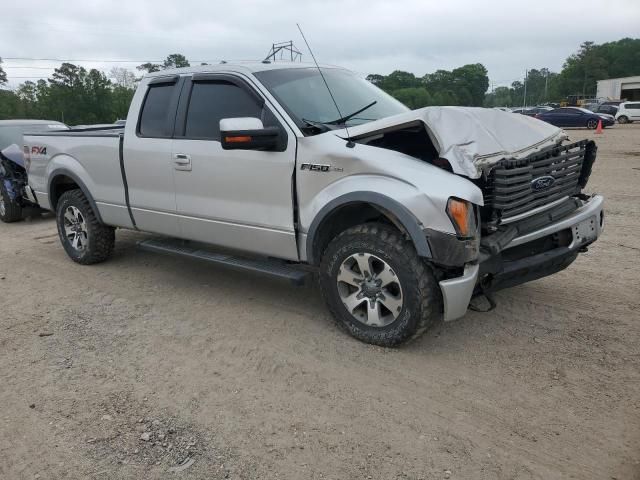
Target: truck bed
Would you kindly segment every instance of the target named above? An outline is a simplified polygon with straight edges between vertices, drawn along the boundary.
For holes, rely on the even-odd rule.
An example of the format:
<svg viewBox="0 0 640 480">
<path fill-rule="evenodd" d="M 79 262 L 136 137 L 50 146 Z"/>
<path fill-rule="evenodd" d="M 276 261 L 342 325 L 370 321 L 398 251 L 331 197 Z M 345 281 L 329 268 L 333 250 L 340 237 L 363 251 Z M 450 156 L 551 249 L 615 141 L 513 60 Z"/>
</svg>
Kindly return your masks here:
<svg viewBox="0 0 640 480">
<path fill-rule="evenodd" d="M 123 226 L 130 225 L 130 221 L 126 204 L 122 165 L 120 152 L 123 132 L 122 126 L 117 128 L 81 129 L 42 134 L 25 134 L 24 139 L 32 160 L 28 169 L 29 184 L 34 192 L 41 207 L 45 209 L 54 209 L 48 193 L 55 191 L 46 183 L 51 179 L 59 181 L 62 174 L 72 179 L 91 193 L 103 222 L 107 224 Z"/>
</svg>

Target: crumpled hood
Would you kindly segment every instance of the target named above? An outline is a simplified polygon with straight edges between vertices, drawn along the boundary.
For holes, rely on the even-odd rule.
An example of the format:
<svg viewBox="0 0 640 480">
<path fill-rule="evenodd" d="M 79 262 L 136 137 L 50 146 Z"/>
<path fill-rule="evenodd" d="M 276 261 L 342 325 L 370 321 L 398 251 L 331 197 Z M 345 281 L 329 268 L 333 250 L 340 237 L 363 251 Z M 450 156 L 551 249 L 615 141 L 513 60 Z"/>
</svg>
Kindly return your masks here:
<svg viewBox="0 0 640 480">
<path fill-rule="evenodd" d="M 23 151 L 20 147 L 15 144 L 12 144 L 4 149 L 0 152 L 4 157 L 18 165 L 23 168 L 25 168 Z"/>
<path fill-rule="evenodd" d="M 454 172 L 472 178 L 479 178 L 483 171 L 505 158 L 524 158 L 536 151 L 559 143 L 568 138 L 563 130 L 545 122 L 523 115 L 488 108 L 447 106 L 449 107 L 427 107 L 349 128 L 349 135 L 354 140 L 416 122 L 423 122 L 430 137 L 440 156 L 448 160 Z M 346 130 L 333 132 L 346 139 Z"/>
</svg>

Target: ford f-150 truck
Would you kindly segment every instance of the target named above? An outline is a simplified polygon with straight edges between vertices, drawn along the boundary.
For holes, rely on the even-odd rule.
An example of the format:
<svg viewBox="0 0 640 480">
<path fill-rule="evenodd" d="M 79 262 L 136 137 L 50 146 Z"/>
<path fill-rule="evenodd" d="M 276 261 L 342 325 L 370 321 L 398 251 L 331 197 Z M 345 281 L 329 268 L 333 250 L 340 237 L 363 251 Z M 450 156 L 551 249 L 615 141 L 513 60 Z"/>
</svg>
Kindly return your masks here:
<svg viewBox="0 0 640 480">
<path fill-rule="evenodd" d="M 179 254 L 300 281 L 316 272 L 330 312 L 353 336 L 366 342 L 386 346 L 396 345 L 417 336 L 440 318 L 450 320 L 464 316 L 473 297 L 549 275 L 565 268 L 600 235 L 604 221 L 602 196 L 583 194 L 597 154 L 593 141 L 568 142 L 563 130 L 529 117 L 483 108 L 438 107 L 410 110 L 356 74 L 337 67 L 264 62 L 251 64 L 205 66 L 152 73 L 140 80 L 124 128 L 26 135 L 25 150 L 29 186 L 41 207 L 55 212 L 61 242 L 69 257 L 83 265 L 107 260 L 114 247 L 116 227 L 160 234 L 139 244 L 152 251 Z"/>
</svg>

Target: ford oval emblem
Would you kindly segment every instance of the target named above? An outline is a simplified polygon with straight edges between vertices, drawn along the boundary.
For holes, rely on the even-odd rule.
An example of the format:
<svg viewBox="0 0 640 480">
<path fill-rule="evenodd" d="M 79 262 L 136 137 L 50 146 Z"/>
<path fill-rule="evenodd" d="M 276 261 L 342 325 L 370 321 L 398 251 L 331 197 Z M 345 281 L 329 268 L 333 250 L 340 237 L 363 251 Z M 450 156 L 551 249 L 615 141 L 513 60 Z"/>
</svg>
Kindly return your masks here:
<svg viewBox="0 0 640 480">
<path fill-rule="evenodd" d="M 548 175 L 547 176 L 537 177 L 531 181 L 531 187 L 534 191 L 538 191 L 546 189 L 551 187 L 555 182 L 555 177 Z"/>
</svg>

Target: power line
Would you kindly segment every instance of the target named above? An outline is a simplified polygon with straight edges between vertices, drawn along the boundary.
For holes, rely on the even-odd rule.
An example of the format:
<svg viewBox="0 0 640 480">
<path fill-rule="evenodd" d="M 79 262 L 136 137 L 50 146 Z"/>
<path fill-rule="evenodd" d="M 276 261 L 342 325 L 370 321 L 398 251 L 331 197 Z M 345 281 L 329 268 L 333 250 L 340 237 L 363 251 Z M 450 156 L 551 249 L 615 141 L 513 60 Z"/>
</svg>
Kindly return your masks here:
<svg viewBox="0 0 640 480">
<path fill-rule="evenodd" d="M 19 66 L 7 65 L 3 65 L 2 68 L 5 69 L 40 69 L 49 70 L 59 68 L 54 66 L 48 67 L 28 66 Z"/>
<path fill-rule="evenodd" d="M 165 60 L 124 60 L 102 59 L 71 59 L 49 58 L 41 58 L 19 57 L 0 57 L 4 60 L 15 60 L 38 61 L 70 62 L 83 62 L 106 63 L 144 63 L 148 62 L 153 63 L 161 63 Z M 207 63 L 212 62 L 216 62 L 211 60 L 190 60 L 190 62 L 199 63 L 205 62 Z"/>
</svg>

